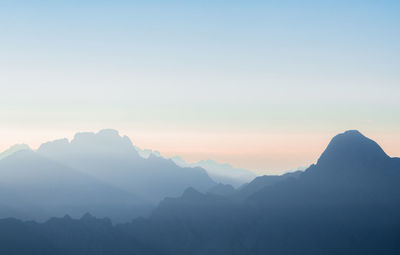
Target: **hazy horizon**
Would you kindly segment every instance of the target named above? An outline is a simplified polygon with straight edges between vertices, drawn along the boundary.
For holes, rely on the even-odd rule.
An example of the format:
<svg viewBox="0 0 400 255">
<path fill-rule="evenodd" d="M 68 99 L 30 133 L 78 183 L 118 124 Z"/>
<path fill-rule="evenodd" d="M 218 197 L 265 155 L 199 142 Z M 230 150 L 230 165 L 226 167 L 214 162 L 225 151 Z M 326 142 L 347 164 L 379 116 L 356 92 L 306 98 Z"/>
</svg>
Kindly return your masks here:
<svg viewBox="0 0 400 255">
<path fill-rule="evenodd" d="M 114 0 L 26 1 L 4 0 L 0 5 L 0 254 L 14 255 L 134 255 L 263 255 L 355 255 L 400 255 L 400 1 L 388 0 L 282 1 L 240 0 L 229 1 L 153 0 Z"/>
<path fill-rule="evenodd" d="M 161 142 L 154 138 L 150 134 L 144 137 L 135 136 L 118 130 L 121 136 L 127 136 L 132 140 L 133 144 L 141 149 L 149 149 L 160 152 L 162 156 L 168 158 L 178 156 L 182 158 L 189 163 L 194 163 L 201 160 L 214 160 L 220 163 L 225 163 L 237 167 L 246 169 L 260 175 L 277 174 L 281 174 L 299 167 L 307 167 L 316 162 L 321 153 L 333 136 L 344 131 L 339 132 L 332 134 L 306 134 L 296 135 L 285 133 L 273 133 L 264 135 L 270 139 L 274 139 L 274 143 L 269 143 L 253 148 L 252 156 L 259 157 L 263 164 L 267 159 L 271 161 L 265 163 L 271 167 L 262 168 L 258 168 L 254 165 L 248 164 L 242 164 L 243 159 L 240 153 L 240 147 L 237 148 L 237 154 L 230 155 L 226 153 L 221 156 L 212 149 L 213 144 L 218 144 L 221 140 L 230 138 L 221 134 L 211 134 L 214 139 L 210 144 L 203 143 L 201 149 L 205 151 L 185 151 L 185 146 L 189 145 L 177 134 L 166 139 L 164 137 Z M 0 147 L 0 152 L 4 151 L 13 145 L 18 144 L 28 144 L 32 150 L 38 149 L 41 144 L 51 141 L 66 138 L 71 141 L 76 133 L 87 132 L 93 132 L 97 133 L 100 130 L 83 130 L 75 132 L 66 132 L 63 134 L 52 134 L 42 138 L 35 143 L 25 141 L 21 139 L 4 147 Z M 400 156 L 396 154 L 398 147 L 393 141 L 390 136 L 380 135 L 375 136 L 360 130 L 365 135 L 374 139 L 385 151 L 389 155 L 393 157 Z M 253 142 L 261 138 L 250 134 L 241 134 L 236 141 L 225 141 L 227 148 L 236 144 L 240 144 L 245 139 L 254 138 Z M 273 151 L 274 146 L 281 146 L 288 151 Z M 293 152 L 297 154 L 299 158 L 294 158 Z M 25 138 L 32 137 L 29 133 Z M 162 145 L 161 147 L 150 147 L 153 146 Z M 234 155 L 239 158 L 232 159 Z M 266 151 L 272 154 L 267 155 Z M 309 148 L 312 143 L 313 147 Z M 285 164 L 280 163 L 285 162 Z"/>
<path fill-rule="evenodd" d="M 63 137 L 71 138 L 75 132 L 113 128 L 130 137 L 138 147 L 157 150 L 166 156 L 178 155 L 191 162 L 203 159 L 210 159 L 267 174 L 268 170 L 281 171 L 314 163 L 331 136 L 349 129 L 356 129 L 375 139 L 392 156 L 400 156 L 400 119 L 399 82 L 400 4 L 396 1 L 337 1 L 333 2 L 297 1 L 278 2 L 244 1 L 203 3 L 192 1 L 145 1 L 71 1 L 65 2 L 3 1 L 0 10 L 2 56 L 0 60 L 0 133 L 2 138 L 0 151 L 16 143 L 26 143 L 35 148 L 44 142 Z"/>
</svg>

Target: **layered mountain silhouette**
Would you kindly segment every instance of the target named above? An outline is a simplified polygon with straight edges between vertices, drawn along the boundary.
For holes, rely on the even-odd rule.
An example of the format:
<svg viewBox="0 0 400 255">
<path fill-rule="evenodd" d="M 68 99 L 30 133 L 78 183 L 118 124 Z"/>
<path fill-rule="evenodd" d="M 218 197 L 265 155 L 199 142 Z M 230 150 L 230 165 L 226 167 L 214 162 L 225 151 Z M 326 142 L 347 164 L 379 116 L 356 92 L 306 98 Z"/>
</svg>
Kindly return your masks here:
<svg viewBox="0 0 400 255">
<path fill-rule="evenodd" d="M 129 138 L 119 136 L 118 132 L 114 130 L 102 130 L 97 133 L 77 133 L 71 143 L 64 139 L 44 144 L 38 149 L 38 153 L 47 157 L 63 163 L 73 168 L 95 177 L 114 186 L 126 191 L 131 192 L 155 204 L 167 196 L 179 196 L 186 187 L 193 187 L 201 191 L 205 191 L 215 184 L 208 176 L 206 172 L 200 168 L 185 168 L 179 167 L 170 160 L 151 155 L 147 158 L 140 157 Z"/>
<path fill-rule="evenodd" d="M 178 165 L 184 167 L 200 167 L 206 170 L 208 174 L 214 181 L 218 183 L 227 184 L 237 188 L 244 184 L 251 182 L 251 181 L 258 176 L 254 173 L 248 170 L 240 168 L 236 168 L 229 164 L 222 164 L 217 162 L 213 160 L 201 160 L 197 162 L 193 163 L 188 163 L 181 158 L 177 156 L 170 159 Z"/>
<path fill-rule="evenodd" d="M 357 131 L 348 131 L 334 137 L 316 163 L 303 172 L 288 174 L 280 177 L 264 178 L 260 177 L 238 190 L 233 191 L 229 186 L 219 185 L 207 192 L 187 187 L 180 197 L 164 199 L 148 218 L 138 218 L 129 223 L 112 226 L 110 222 L 104 219 L 96 219 L 89 215 L 75 221 L 69 217 L 53 219 L 41 224 L 10 219 L 0 220 L 0 252 L 7 254 L 184 254 L 329 254 L 399 254 L 400 250 L 400 160 L 389 156 L 374 142 Z"/>
<path fill-rule="evenodd" d="M 0 161 L 0 184 L 2 191 L 0 195 L 0 204 L 5 207 L 9 208 L 8 211 L 0 211 L 0 217 L 16 217 L 26 219 L 46 220 L 53 216 L 61 216 L 68 214 L 77 217 L 87 212 L 91 212 L 101 217 L 126 218 L 131 218 L 131 215 L 138 215 L 147 214 L 152 207 L 151 204 L 133 194 L 117 188 L 104 182 L 61 163 L 45 157 L 36 152 L 28 150 L 21 150 L 7 157 Z"/>
<path fill-rule="evenodd" d="M 391 158 L 373 141 L 367 138 L 357 131 L 348 131 L 334 137 L 315 165 L 310 166 L 306 171 L 293 173 L 278 177 L 259 177 L 246 186 L 249 188 L 254 187 L 252 192 L 243 188 L 234 196 L 215 196 L 215 194 L 204 194 L 201 199 L 194 199 L 189 202 L 183 197 L 164 201 L 152 215 L 152 221 L 162 220 L 161 226 L 170 221 L 175 225 L 182 225 L 182 231 L 188 246 L 202 254 L 356 254 L 397 254 L 400 250 L 400 245 L 396 240 L 400 233 L 400 162 L 398 158 Z M 164 248 L 172 253 L 183 254 L 190 249 L 183 251 L 170 244 L 176 244 L 179 240 L 172 238 L 163 241 Z M 239 203 L 235 196 L 242 197 Z M 140 238 L 140 234 L 136 233 L 136 238 Z M 197 225 L 193 222 L 203 222 Z"/>
<path fill-rule="evenodd" d="M 193 187 L 204 192 L 216 184 L 202 168 L 183 168 L 164 158 L 152 156 L 146 159 L 140 156 L 128 137 L 121 137 L 116 130 L 102 130 L 97 133 L 77 133 L 73 140 L 62 139 L 42 144 L 37 151 L 32 151 L 20 146 L 11 150 L 15 153 L 8 153 L 0 162 L 0 189 L 6 190 L 0 201 L 4 209 L 0 210 L 0 217 L 12 216 L 30 219 L 43 220 L 53 216 L 61 216 L 68 213 L 76 218 L 86 212 L 90 212 L 99 217 L 109 216 L 115 221 L 128 221 L 138 216 L 144 216 L 165 197 L 172 196 L 179 196 L 187 187 Z"/>
<path fill-rule="evenodd" d="M 229 164 L 219 163 L 213 160 L 201 160 L 197 162 L 191 163 L 186 162 L 184 159 L 178 156 L 176 156 L 169 158 L 171 160 L 177 165 L 181 167 L 190 167 L 194 168 L 199 167 L 204 169 L 207 173 L 215 182 L 227 185 L 231 185 L 235 188 L 237 188 L 252 181 L 252 180 L 258 176 L 254 173 L 252 171 L 240 168 L 236 168 Z M 163 157 L 159 151 L 147 149 L 142 149 L 136 146 L 135 148 L 139 155 L 144 158 L 148 158 L 153 156 L 158 157 Z"/>
<path fill-rule="evenodd" d="M 282 204 L 296 203 L 295 200 L 302 204 L 334 204 L 338 203 L 359 204 L 373 204 L 392 203 L 397 201 L 400 189 L 397 187 L 400 179 L 400 168 L 399 159 L 389 157 L 381 148 L 378 144 L 362 135 L 360 132 L 352 130 L 334 137 L 320 157 L 315 165 L 311 165 L 296 181 L 287 181 L 275 186 L 267 187 L 254 194 L 250 200 L 258 203 L 262 201 L 274 202 Z"/>
</svg>

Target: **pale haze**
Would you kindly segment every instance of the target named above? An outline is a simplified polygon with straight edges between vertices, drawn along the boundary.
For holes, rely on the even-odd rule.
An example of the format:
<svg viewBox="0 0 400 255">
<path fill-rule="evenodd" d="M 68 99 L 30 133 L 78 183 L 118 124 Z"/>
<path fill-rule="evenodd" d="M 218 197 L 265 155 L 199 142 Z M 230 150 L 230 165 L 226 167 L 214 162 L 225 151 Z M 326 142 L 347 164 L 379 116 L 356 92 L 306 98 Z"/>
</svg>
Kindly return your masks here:
<svg viewBox="0 0 400 255">
<path fill-rule="evenodd" d="M 57 1 L 43 3 L 36 1 L 1 1 L 0 7 L 0 151 L 5 150 L 14 144 L 25 143 L 34 148 L 45 142 L 63 137 L 72 138 L 76 132 L 113 128 L 130 137 L 133 143 L 140 148 L 157 150 L 167 157 L 179 155 L 188 162 L 211 159 L 264 174 L 281 172 L 314 163 L 332 136 L 349 129 L 356 129 L 379 143 L 391 157 L 400 156 L 400 14 L 400 4 L 396 1 L 336 1 L 331 4 L 321 1 L 250 1 L 243 2 L 205 1 L 129 1 Z"/>
</svg>

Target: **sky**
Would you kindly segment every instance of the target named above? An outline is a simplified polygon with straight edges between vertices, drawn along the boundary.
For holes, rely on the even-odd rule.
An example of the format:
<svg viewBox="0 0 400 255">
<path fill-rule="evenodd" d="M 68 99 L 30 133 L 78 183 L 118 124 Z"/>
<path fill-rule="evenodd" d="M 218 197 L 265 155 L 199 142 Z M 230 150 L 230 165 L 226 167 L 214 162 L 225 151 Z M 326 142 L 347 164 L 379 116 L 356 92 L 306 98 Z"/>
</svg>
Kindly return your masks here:
<svg viewBox="0 0 400 255">
<path fill-rule="evenodd" d="M 128 136 L 139 147 L 157 150 L 166 156 L 180 155 L 189 162 L 205 159 L 212 159 L 266 174 L 308 165 L 316 161 L 322 151 L 334 135 L 349 129 L 357 129 L 379 143 L 390 156 L 400 156 L 400 1 L 218 1 L 17 1 L 0 1 L 0 151 L 16 143 L 26 143 L 35 148 L 44 142 L 63 137 L 72 138 L 75 132 L 113 128 Z"/>
</svg>

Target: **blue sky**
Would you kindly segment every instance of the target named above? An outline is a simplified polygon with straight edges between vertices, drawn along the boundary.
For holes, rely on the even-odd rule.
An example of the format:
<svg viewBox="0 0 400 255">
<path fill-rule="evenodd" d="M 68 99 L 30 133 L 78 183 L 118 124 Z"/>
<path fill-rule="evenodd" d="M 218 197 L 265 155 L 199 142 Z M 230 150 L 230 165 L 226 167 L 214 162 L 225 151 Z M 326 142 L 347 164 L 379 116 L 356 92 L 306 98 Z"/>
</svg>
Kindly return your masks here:
<svg viewBox="0 0 400 255">
<path fill-rule="evenodd" d="M 26 142 L 36 146 L 41 142 L 59 137 L 70 136 L 76 131 L 115 128 L 128 135 L 140 146 L 159 150 L 167 155 L 179 154 L 190 161 L 205 158 L 211 158 L 260 171 L 268 169 L 285 169 L 314 162 L 332 135 L 347 129 L 357 129 L 378 140 L 393 156 L 400 155 L 400 108 L 400 74 L 398 70 L 400 62 L 400 4 L 394 1 L 100 1 L 0 1 L 0 50 L 0 132 L 3 142 L 0 148 L 5 148 L 14 143 Z M 312 144 L 310 149 L 300 151 L 308 141 Z"/>
</svg>

